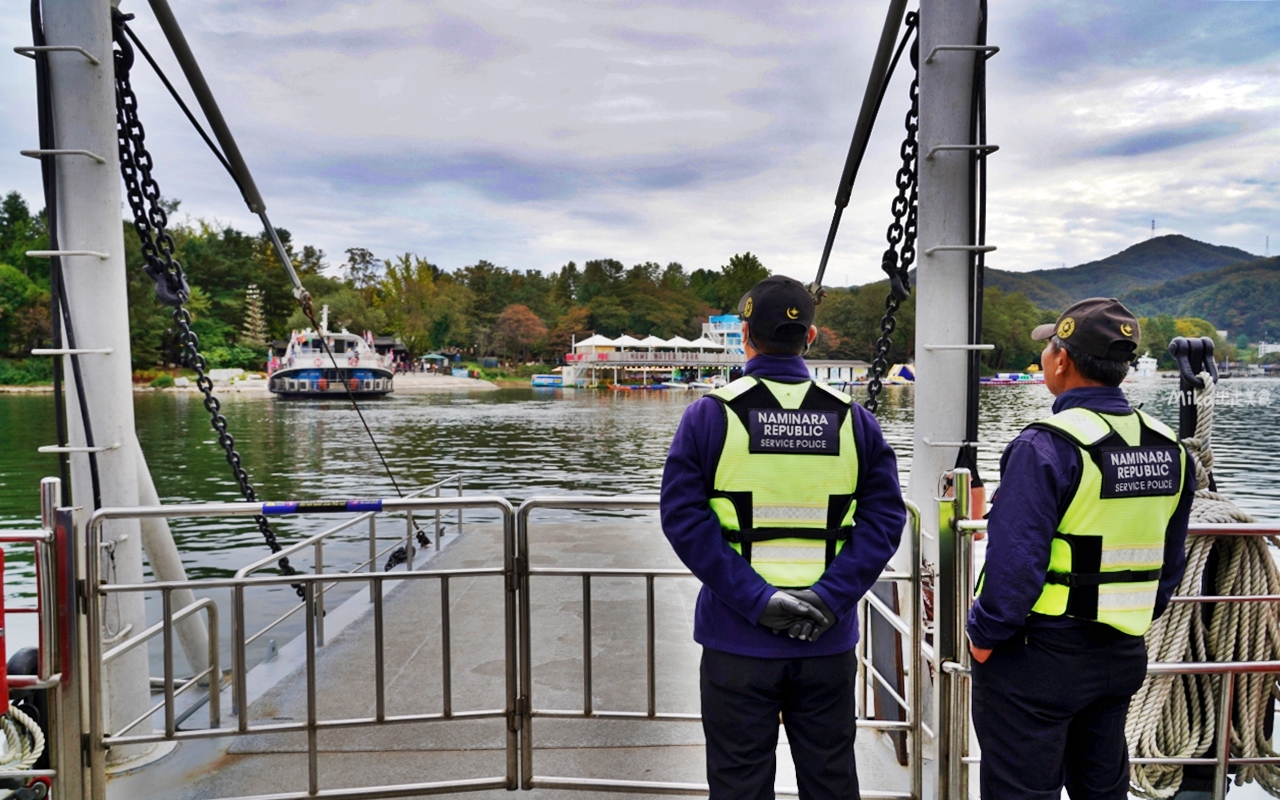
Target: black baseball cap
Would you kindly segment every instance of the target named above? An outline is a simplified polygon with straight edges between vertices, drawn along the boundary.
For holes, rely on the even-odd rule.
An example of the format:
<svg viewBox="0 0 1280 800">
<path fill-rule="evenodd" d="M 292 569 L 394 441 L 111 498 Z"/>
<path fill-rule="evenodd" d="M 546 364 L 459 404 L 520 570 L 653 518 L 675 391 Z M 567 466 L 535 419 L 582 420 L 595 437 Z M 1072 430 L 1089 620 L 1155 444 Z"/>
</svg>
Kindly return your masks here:
<svg viewBox="0 0 1280 800">
<path fill-rule="evenodd" d="M 1127 362 L 1135 358 L 1140 335 L 1139 320 L 1116 298 L 1090 298 L 1078 302 L 1066 309 L 1056 322 L 1038 326 L 1032 331 L 1031 338 L 1038 341 L 1048 340 L 1055 335 L 1073 348 L 1100 359 Z"/>
<path fill-rule="evenodd" d="M 767 341 L 782 344 L 796 344 L 804 342 L 814 318 L 815 302 L 803 284 L 792 278 L 775 274 L 759 282 L 742 297 L 738 307 L 739 313 L 749 325 L 753 335 Z"/>
</svg>

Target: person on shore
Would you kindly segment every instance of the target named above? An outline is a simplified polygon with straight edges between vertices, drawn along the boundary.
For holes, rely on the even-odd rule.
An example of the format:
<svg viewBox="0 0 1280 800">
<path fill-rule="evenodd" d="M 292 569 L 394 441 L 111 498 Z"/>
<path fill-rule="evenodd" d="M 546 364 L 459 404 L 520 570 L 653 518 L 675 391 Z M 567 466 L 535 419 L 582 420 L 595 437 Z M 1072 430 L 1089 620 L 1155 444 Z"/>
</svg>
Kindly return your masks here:
<svg viewBox="0 0 1280 800">
<path fill-rule="evenodd" d="M 740 302 L 747 363 L 744 376 L 689 405 L 679 425 L 664 468 L 660 506 L 663 529 L 677 555 L 703 584 L 695 611 L 694 639 L 703 646 L 700 672 L 701 704 L 711 799 L 771 800 L 774 794 L 779 714 L 787 730 L 802 800 L 846 800 L 860 796 L 854 756 L 857 602 L 874 584 L 897 549 L 906 517 L 895 456 L 872 415 L 845 395 L 811 380 L 802 356 L 816 335 L 813 300 L 799 281 L 775 275 L 756 284 Z"/>
<path fill-rule="evenodd" d="M 1120 387 L 1141 335 L 1137 319 L 1116 299 L 1090 298 L 1068 308 L 1055 323 L 1037 326 L 1031 338 L 1047 342 L 1041 358 L 1045 385 L 1055 397 L 1052 416 L 1025 429 L 1004 451 L 1001 462 L 1002 481 L 989 514 L 986 562 L 967 624 L 972 660 L 972 715 L 982 755 L 980 779 L 982 800 L 1058 800 L 1064 785 L 1072 799 L 1126 799 L 1129 771 L 1124 725 L 1130 701 L 1145 679 L 1147 657 L 1143 635 L 1166 607 L 1185 570 L 1184 544 L 1195 483 L 1194 462 L 1169 427 L 1130 405 Z"/>
</svg>

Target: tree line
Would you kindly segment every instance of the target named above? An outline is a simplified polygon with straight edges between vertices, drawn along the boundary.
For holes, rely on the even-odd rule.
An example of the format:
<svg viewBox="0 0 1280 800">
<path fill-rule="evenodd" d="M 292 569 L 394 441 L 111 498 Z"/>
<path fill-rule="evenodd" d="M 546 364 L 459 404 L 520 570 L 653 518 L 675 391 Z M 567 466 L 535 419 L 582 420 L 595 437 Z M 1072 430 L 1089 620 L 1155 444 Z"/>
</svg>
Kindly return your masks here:
<svg viewBox="0 0 1280 800">
<path fill-rule="evenodd" d="M 696 338 L 710 315 L 735 312 L 741 295 L 771 272 L 752 252 L 734 254 L 719 269 L 687 269 L 678 262 L 626 264 L 614 259 L 593 259 L 547 271 L 511 269 L 483 260 L 450 272 L 411 252 L 382 258 L 366 248 L 350 247 L 335 264 L 320 248 L 297 244 L 286 229 L 277 232 L 318 309 L 328 304 L 330 328 L 397 336 L 414 356 L 434 351 L 460 352 L 470 357 L 497 355 L 511 360 L 555 362 L 578 340 L 597 334 Z M 265 234 L 248 234 L 229 226 L 188 219 L 169 228 L 191 287 L 192 326 L 212 366 L 263 367 L 267 342 L 308 326 Z M 20 195 L 12 191 L 0 203 L 0 352 L 17 358 L 50 338 L 48 261 L 25 257 L 26 250 L 47 248 L 44 213 L 34 213 Z M 882 329 L 887 281 L 856 287 L 828 289 L 814 320 L 820 331 L 809 356 L 816 358 L 871 360 Z M 140 242 L 131 224 L 124 223 L 131 339 L 135 370 L 178 365 L 180 356 L 171 310 L 156 299 L 153 281 L 144 274 Z M 1040 348 L 1028 337 L 1033 326 L 1055 318 L 1056 312 L 1040 309 L 1023 295 L 989 288 L 985 293 L 983 339 L 997 347 L 983 355 L 989 371 L 1021 370 L 1038 358 Z M 915 302 L 913 294 L 896 314 L 891 359 L 906 362 L 914 357 Z M 1158 338 L 1189 324 L 1163 318 L 1149 329 Z M 171 220 L 180 204 L 169 201 Z"/>
</svg>

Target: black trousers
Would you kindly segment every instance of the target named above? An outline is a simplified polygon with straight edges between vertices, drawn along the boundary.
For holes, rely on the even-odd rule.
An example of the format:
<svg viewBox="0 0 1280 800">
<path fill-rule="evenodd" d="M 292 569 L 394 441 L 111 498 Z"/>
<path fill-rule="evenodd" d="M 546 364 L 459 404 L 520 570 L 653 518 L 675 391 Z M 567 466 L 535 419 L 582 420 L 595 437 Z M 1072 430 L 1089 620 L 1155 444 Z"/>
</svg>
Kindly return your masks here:
<svg viewBox="0 0 1280 800">
<path fill-rule="evenodd" d="M 800 800 L 857 800 L 859 793 L 854 759 L 856 655 L 854 651 L 826 657 L 782 659 L 752 658 L 704 648 L 701 666 L 701 704 L 706 746 L 708 780 L 711 800 L 773 800 L 779 713 L 784 723 L 796 767 Z"/>
<path fill-rule="evenodd" d="M 1094 624 L 1075 628 L 1029 628 L 996 648 L 985 664 L 974 664 L 972 687 L 972 716 L 981 750 L 981 800 L 1059 800 L 1064 784 L 1072 800 L 1126 800 L 1130 773 L 1123 727 L 1131 698 L 1145 678 L 1146 652 L 1143 638 L 1122 634 L 1108 626 Z"/>
</svg>

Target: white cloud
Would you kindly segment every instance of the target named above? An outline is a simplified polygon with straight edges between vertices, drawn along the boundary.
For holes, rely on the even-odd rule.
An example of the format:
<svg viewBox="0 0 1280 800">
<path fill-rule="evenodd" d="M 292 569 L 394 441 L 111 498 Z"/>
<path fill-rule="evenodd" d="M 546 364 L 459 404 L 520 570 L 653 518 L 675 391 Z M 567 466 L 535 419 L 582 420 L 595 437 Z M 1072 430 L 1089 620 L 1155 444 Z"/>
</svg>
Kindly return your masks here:
<svg viewBox="0 0 1280 800">
<path fill-rule="evenodd" d="M 678 260 L 690 268 L 720 266 L 735 252 L 750 249 L 776 270 L 811 280 L 833 208 L 831 204 L 882 18 L 880 4 L 691 2 L 607 4 L 555 0 L 471 2 L 172 0 L 268 202 L 274 222 L 335 255 L 354 245 L 386 255 L 412 250 L 450 269 L 484 258 L 516 268 L 552 268 L 571 259 Z M 1179 4 L 1175 12 L 1154 1 L 1086 3 L 1082 0 L 991 0 L 991 39 L 1005 49 L 990 64 L 990 139 L 1002 146 L 990 161 L 989 241 L 1000 246 L 989 262 L 1004 269 L 1039 269 L 1101 258 L 1147 236 L 1149 226 L 1258 252 L 1280 206 L 1275 152 L 1280 144 L 1280 48 L 1275 25 L 1258 24 L 1257 3 Z M 256 229 L 236 191 L 143 66 L 135 79 L 162 189 L 190 213 Z M 877 280 L 905 107 L 905 76 L 889 92 L 837 243 L 829 277 L 836 282 Z M 16 61 L 0 74 L 0 138 L 11 155 L 35 142 L 32 72 Z M 0 186 L 17 188 L 39 206 L 36 162 L 12 155 L 0 160 Z M 134 25 L 174 77 L 179 72 L 144 7 Z M 0 13 L 0 31 L 15 43 L 28 38 L 24 11 L 12 5 Z"/>
</svg>

